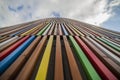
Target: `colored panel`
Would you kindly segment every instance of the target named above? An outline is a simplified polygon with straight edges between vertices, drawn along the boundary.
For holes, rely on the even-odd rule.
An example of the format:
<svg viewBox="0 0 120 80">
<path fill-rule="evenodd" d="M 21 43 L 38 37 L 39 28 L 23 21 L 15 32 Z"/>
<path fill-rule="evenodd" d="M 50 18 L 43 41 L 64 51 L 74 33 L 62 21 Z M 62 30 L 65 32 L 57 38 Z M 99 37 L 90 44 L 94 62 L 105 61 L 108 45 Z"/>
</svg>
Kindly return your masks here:
<svg viewBox="0 0 120 80">
<path fill-rule="evenodd" d="M 114 62 L 120 65 L 120 58 L 115 55 L 111 52 L 98 43 L 91 38 L 90 37 L 86 37 L 95 44 L 100 50 L 104 52 L 104 54 L 105 54 L 113 60 L 114 60 Z"/>
<path fill-rule="evenodd" d="M 59 35 L 62 35 L 62 30 L 60 24 L 59 25 Z"/>
<path fill-rule="evenodd" d="M 9 39 L 1 43 L 0 42 L 0 47 L 1 47 L 8 44 L 10 42 L 19 37 L 17 36 L 14 37 Z"/>
<path fill-rule="evenodd" d="M 69 44 L 66 36 L 63 36 L 63 38 L 65 46 L 67 56 L 70 68 L 72 76 L 72 79 L 75 80 L 82 80 L 81 74 L 80 73 L 76 62 L 73 54 Z"/>
<path fill-rule="evenodd" d="M 102 79 L 109 80 L 117 80 L 117 78 L 113 75 L 111 71 L 109 71 L 107 67 L 98 59 L 95 55 L 87 46 L 78 36 L 75 36 L 75 38 L 80 46 L 81 46 L 84 51 L 86 55 L 89 59 L 95 68 L 98 72 L 102 78 Z"/>
<path fill-rule="evenodd" d="M 68 25 L 70 29 L 74 34 L 79 36 L 79 34 L 69 25 Z"/>
<path fill-rule="evenodd" d="M 2 80 L 13 80 L 15 77 L 16 76 L 18 75 L 16 73 L 20 71 L 22 67 L 22 65 L 23 67 L 26 61 L 27 61 L 29 57 L 32 53 L 33 50 L 34 52 L 35 47 L 39 41 L 41 37 L 42 36 L 38 36 L 25 50 L 12 64 L 11 65 L 3 74 L 1 77 Z M 25 80 L 27 79 L 22 79 Z"/>
<path fill-rule="evenodd" d="M 14 36 L 22 33 L 28 30 L 37 25 L 38 24 L 33 24 L 31 25 L 26 27 L 10 35 L 10 36 Z"/>
<path fill-rule="evenodd" d="M 54 35 L 57 35 L 57 24 L 55 24 L 54 33 Z"/>
<path fill-rule="evenodd" d="M 81 64 L 82 64 L 83 68 L 86 73 L 88 79 L 93 80 L 101 80 L 100 76 L 98 74 L 93 67 L 86 56 L 85 55 L 84 53 L 76 42 L 72 36 L 69 36 L 71 42 L 76 52 L 76 54 L 77 54 Z"/>
<path fill-rule="evenodd" d="M 47 36 L 44 36 L 40 41 L 36 48 L 35 49 L 30 57 L 27 61 L 26 63 L 20 72 L 16 79 L 17 80 L 30 80 L 31 77 L 33 73 L 38 60 L 40 55 L 41 55 L 41 52 L 43 48 L 47 38 Z"/>
<path fill-rule="evenodd" d="M 64 24 L 64 25 L 70 34 L 71 35 L 73 35 L 72 31 L 68 28 L 67 24 Z"/>
<path fill-rule="evenodd" d="M 10 52 L 12 52 L 19 46 L 29 38 L 29 36 L 27 36 L 23 38 L 8 48 L 0 53 L 0 61 L 4 59 L 4 58 L 10 54 L 12 53 Z"/>
<path fill-rule="evenodd" d="M 85 36 L 73 26 L 71 25 L 76 32 L 80 34 L 78 35 Z"/>
<path fill-rule="evenodd" d="M 51 25 L 51 23 L 48 23 L 44 28 L 37 33 L 37 35 L 42 35 L 43 33 L 47 28 L 47 27 Z"/>
<path fill-rule="evenodd" d="M 4 45 L 3 44 L 0 48 L 0 52 L 1 52 L 6 49 L 10 46 L 14 44 L 16 42 L 22 38 L 23 37 L 17 37 L 17 38 Z"/>
<path fill-rule="evenodd" d="M 22 52 L 26 49 L 35 38 L 35 36 L 32 36 L 20 46 L 8 56 L 6 58 L 0 62 L 1 66 L 0 64 L 0 74 L 1 74 L 13 63 Z"/>
<path fill-rule="evenodd" d="M 113 44 L 108 41 L 107 41 L 104 39 L 97 37 L 97 38 L 106 44 L 110 46 L 116 50 L 120 52 L 120 47 L 117 46 Z"/>
<path fill-rule="evenodd" d="M 44 33 L 41 35 L 47 35 L 47 34 L 50 29 L 52 25 L 52 24 L 49 26 L 48 26 Z"/>
<path fill-rule="evenodd" d="M 53 39 L 53 36 L 50 36 L 49 40 L 44 53 L 42 60 L 40 64 L 40 67 L 39 68 L 35 79 L 38 80 L 42 79 L 40 80 L 46 80 L 47 73 L 49 60 L 50 58 L 51 51 Z"/>
<path fill-rule="evenodd" d="M 21 36 L 27 35 L 35 30 L 40 26 L 43 24 L 41 24 L 37 26 L 21 34 Z"/>
<path fill-rule="evenodd" d="M 55 69 L 54 80 L 64 80 L 63 66 L 62 59 L 62 54 L 61 47 L 60 36 L 57 36 L 56 43 L 56 50 L 55 54 L 56 52 L 55 61 Z"/>
<path fill-rule="evenodd" d="M 120 45 L 104 37 L 102 37 L 102 38 L 111 43 L 115 45 L 116 46 L 120 47 Z"/>
<path fill-rule="evenodd" d="M 120 75 L 120 71 L 119 73 L 120 69 L 119 65 L 118 65 L 111 59 L 105 54 L 101 51 L 103 50 L 100 50 L 100 49 L 95 46 L 97 45 L 94 45 L 91 41 L 84 37 L 80 37 L 83 38 L 81 39 L 85 41 L 84 42 L 88 45 L 86 46 L 90 46 L 89 49 L 90 47 L 92 51 L 93 49 L 93 51 L 98 58 L 104 63 L 105 66 L 106 64 L 107 68 L 108 68 L 117 76 L 119 76 Z"/>
<path fill-rule="evenodd" d="M 54 23 L 52 23 L 52 26 L 50 30 L 49 31 L 48 35 L 52 35 L 52 31 L 54 30 Z"/>
<path fill-rule="evenodd" d="M 64 24 L 61 25 L 63 30 L 66 36 L 67 34 L 68 36 L 68 33 L 63 25 Z"/>
</svg>

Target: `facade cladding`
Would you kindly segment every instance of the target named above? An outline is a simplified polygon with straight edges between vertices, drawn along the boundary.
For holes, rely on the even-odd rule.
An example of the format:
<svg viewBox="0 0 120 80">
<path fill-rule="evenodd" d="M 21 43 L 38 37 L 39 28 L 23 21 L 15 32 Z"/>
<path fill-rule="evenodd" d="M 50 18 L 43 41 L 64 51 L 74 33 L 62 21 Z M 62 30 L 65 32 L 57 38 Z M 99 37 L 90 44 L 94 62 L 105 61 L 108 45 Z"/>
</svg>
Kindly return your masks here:
<svg viewBox="0 0 120 80">
<path fill-rule="evenodd" d="M 43 19 L 27 23 L 21 24 L 0 29 L 0 79 L 3 80 L 56 80 L 120 80 L 120 33 L 112 31 L 99 27 L 85 23 L 69 19 L 63 18 L 46 18 L 48 19 Z"/>
</svg>

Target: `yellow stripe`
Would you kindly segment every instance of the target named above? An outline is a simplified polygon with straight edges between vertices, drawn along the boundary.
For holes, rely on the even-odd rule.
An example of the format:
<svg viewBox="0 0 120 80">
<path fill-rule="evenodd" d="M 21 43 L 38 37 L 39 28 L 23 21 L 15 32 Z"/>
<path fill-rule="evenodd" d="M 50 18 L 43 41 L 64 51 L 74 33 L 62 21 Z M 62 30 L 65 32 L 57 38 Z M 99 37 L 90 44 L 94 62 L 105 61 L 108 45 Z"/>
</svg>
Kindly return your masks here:
<svg viewBox="0 0 120 80">
<path fill-rule="evenodd" d="M 48 67 L 50 56 L 52 45 L 53 40 L 53 36 L 50 36 L 48 43 L 43 56 L 41 63 L 39 68 L 35 79 L 38 80 L 46 80 L 47 73 Z"/>
<path fill-rule="evenodd" d="M 22 36 L 26 35 L 30 33 L 42 25 L 43 24 L 39 24 L 38 26 L 31 29 L 26 32 L 25 32 L 22 34 L 20 35 Z"/>
<path fill-rule="evenodd" d="M 72 28 L 69 24 L 69 28 L 71 28 L 76 35 L 80 35 Z"/>
<path fill-rule="evenodd" d="M 83 33 L 82 33 L 76 29 L 76 28 L 72 26 L 76 32 L 80 34 L 82 36 L 84 36 Z"/>
</svg>

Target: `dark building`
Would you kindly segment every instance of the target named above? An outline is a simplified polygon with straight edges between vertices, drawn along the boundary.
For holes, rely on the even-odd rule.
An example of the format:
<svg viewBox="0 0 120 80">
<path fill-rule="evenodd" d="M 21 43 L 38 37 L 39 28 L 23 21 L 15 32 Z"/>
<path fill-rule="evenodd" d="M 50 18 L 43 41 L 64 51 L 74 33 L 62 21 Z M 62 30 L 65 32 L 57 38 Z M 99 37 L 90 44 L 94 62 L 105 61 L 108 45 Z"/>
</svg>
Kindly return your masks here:
<svg viewBox="0 0 120 80">
<path fill-rule="evenodd" d="M 13 26 L 2 28 L 0 30 L 0 80 L 54 80 L 115 80 L 120 79 L 120 33 L 118 32 L 113 31 L 105 29 L 101 27 L 96 26 L 70 19 L 62 18 L 48 18 L 46 19 L 42 19 L 35 21 L 21 24 Z"/>
</svg>

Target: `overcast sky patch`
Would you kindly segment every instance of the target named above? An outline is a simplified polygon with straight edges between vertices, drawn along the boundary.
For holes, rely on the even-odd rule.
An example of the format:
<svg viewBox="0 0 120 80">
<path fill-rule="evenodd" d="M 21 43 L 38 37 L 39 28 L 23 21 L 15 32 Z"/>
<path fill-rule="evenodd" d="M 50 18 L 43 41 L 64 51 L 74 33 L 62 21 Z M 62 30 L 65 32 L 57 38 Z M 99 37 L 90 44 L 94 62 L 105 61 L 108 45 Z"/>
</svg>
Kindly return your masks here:
<svg viewBox="0 0 120 80">
<path fill-rule="evenodd" d="M 116 26 L 120 31 L 120 26 L 119 28 L 120 22 L 119 24 L 120 20 L 119 18 L 118 20 L 118 16 L 120 19 L 120 12 L 116 8 L 120 9 L 120 0 L 73 0 L 75 1 L 71 0 L 28 0 L 0 0 L 0 27 L 4 27 L 8 26 L 22 23 L 35 20 L 37 19 L 53 17 L 62 17 L 69 18 L 85 22 L 96 25 L 106 27 L 104 28 L 112 27 L 109 29 L 111 29 Z M 110 24 L 108 23 L 111 23 L 111 26 L 109 26 Z M 116 31 L 118 31 L 117 29 Z"/>
</svg>

